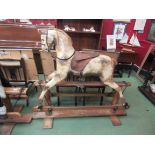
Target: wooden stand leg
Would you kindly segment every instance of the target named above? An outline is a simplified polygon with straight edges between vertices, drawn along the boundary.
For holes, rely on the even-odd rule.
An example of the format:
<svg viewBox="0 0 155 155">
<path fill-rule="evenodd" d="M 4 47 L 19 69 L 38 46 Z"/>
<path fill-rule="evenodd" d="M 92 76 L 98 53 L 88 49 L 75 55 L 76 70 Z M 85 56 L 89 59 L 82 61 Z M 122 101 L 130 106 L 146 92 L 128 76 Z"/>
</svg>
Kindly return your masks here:
<svg viewBox="0 0 155 155">
<path fill-rule="evenodd" d="M 51 95 L 50 91 L 47 91 L 46 95 L 45 93 L 46 105 L 48 106 L 52 106 L 51 97 L 50 99 Z"/>
<path fill-rule="evenodd" d="M 119 97 L 119 93 L 117 92 L 116 92 L 113 97 L 113 99 L 111 103 L 112 105 L 116 105 L 118 102 Z"/>
<path fill-rule="evenodd" d="M 101 106 L 103 103 L 103 98 L 105 97 L 101 96 L 100 103 Z M 101 93 L 104 93 L 105 91 L 105 85 L 102 89 L 101 87 Z"/>
<path fill-rule="evenodd" d="M 60 105 L 60 96 L 57 96 L 57 101 L 59 107 Z M 59 93 L 60 92 L 59 87 L 60 86 L 56 86 L 57 93 Z"/>
<path fill-rule="evenodd" d="M 121 124 L 121 122 L 117 116 L 110 116 L 111 118 L 112 124 L 115 126 L 120 126 Z"/>
<path fill-rule="evenodd" d="M 110 116 L 112 124 L 115 126 L 120 126 L 121 124 L 121 122 L 117 116 L 113 115 L 114 116 Z M 116 92 L 113 97 L 112 104 L 112 105 L 116 105 L 118 102 L 119 98 L 119 94 L 120 93 Z"/>
<path fill-rule="evenodd" d="M 77 96 L 75 96 L 75 105 L 76 107 L 78 103 L 77 102 Z M 75 92 L 76 94 L 78 91 L 78 87 L 76 87 Z"/>
<path fill-rule="evenodd" d="M 43 128 L 47 129 L 52 128 L 53 128 L 53 118 L 44 118 L 43 124 Z"/>
</svg>

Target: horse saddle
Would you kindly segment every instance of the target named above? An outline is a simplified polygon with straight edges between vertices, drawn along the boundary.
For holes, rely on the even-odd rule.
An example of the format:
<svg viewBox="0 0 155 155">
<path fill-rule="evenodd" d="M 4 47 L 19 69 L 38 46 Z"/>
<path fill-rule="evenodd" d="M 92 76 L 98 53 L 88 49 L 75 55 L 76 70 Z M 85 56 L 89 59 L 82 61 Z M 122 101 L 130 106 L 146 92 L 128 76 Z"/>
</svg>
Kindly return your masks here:
<svg viewBox="0 0 155 155">
<path fill-rule="evenodd" d="M 98 54 L 100 53 L 95 52 L 83 51 L 75 51 L 75 53 L 72 60 L 71 65 L 72 70 L 79 72 L 82 72 L 85 67 L 89 62 L 90 60 L 100 55 Z"/>
</svg>

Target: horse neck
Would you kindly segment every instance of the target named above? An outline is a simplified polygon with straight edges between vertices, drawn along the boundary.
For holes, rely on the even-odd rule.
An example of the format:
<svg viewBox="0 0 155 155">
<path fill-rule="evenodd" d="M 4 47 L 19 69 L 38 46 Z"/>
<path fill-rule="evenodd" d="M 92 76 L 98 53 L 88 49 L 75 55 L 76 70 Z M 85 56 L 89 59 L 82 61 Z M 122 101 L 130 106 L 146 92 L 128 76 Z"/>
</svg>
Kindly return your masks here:
<svg viewBox="0 0 155 155">
<path fill-rule="evenodd" d="M 63 38 L 59 38 L 58 43 L 56 46 L 56 50 L 57 56 L 61 56 L 59 57 L 63 56 L 61 57 L 66 57 L 66 58 L 71 56 L 73 54 L 74 50 L 71 43 L 69 42 L 71 41 L 66 38 L 61 39 Z"/>
</svg>

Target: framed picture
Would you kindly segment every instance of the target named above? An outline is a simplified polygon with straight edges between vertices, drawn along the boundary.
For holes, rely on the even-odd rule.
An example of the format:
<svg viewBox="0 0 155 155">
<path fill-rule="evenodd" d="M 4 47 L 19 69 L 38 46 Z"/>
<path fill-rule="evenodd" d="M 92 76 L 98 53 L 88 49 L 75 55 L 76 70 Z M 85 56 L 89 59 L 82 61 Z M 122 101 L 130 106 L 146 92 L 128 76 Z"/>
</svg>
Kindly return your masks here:
<svg viewBox="0 0 155 155">
<path fill-rule="evenodd" d="M 147 38 L 146 39 L 152 42 L 155 42 L 155 20 L 152 20 L 149 31 L 148 30 Z"/>
<path fill-rule="evenodd" d="M 116 40 L 115 35 L 108 35 L 106 36 L 107 44 L 107 49 L 116 49 Z"/>
<path fill-rule="evenodd" d="M 114 23 L 113 34 L 114 35 L 115 35 L 116 40 L 121 40 L 124 35 L 127 23 L 126 25 L 126 23 L 122 23 L 118 22 L 119 23 Z"/>
<path fill-rule="evenodd" d="M 146 23 L 146 19 L 136 19 L 134 27 L 134 30 L 144 31 L 144 28 Z"/>
</svg>

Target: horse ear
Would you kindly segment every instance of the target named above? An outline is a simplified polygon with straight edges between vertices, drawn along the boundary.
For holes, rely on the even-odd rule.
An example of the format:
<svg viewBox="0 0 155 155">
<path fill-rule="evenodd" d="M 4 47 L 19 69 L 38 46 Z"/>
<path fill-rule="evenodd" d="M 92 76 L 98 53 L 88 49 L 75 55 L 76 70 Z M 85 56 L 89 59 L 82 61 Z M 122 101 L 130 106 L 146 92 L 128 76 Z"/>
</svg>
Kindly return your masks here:
<svg viewBox="0 0 155 155">
<path fill-rule="evenodd" d="M 39 34 L 47 34 L 47 29 L 38 29 Z"/>
<path fill-rule="evenodd" d="M 57 38 L 57 34 L 55 30 L 54 29 L 52 30 L 48 30 L 48 35 L 50 36 L 51 35 L 55 37 L 56 38 Z"/>
<path fill-rule="evenodd" d="M 54 29 L 52 30 L 48 30 L 48 34 L 49 36 L 52 35 L 54 39 L 54 42 L 57 43 L 58 41 L 58 34 L 56 30 Z"/>
</svg>

